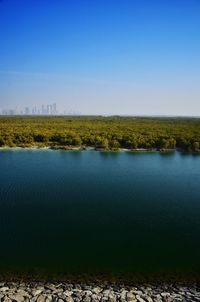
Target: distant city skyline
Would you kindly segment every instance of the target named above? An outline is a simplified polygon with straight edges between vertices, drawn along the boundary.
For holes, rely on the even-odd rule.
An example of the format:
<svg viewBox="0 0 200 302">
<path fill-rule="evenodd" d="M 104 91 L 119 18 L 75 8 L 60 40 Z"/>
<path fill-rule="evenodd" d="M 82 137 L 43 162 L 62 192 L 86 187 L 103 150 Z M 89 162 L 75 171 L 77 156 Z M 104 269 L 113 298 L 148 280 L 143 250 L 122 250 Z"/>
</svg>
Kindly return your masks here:
<svg viewBox="0 0 200 302">
<path fill-rule="evenodd" d="M 0 36 L 1 45 L 0 52 L 0 109 L 14 110 L 17 106 L 32 108 L 36 105 L 41 110 L 42 105 L 56 102 L 59 113 L 70 112 L 80 112 L 85 115 L 147 115 L 200 116 L 200 0 L 176 0 L 172 1 L 146 0 L 108 0 L 97 1 L 85 0 L 69 1 L 7 0 L 0 2 L 0 23 L 1 27 Z"/>
<path fill-rule="evenodd" d="M 29 106 L 25 106 L 23 109 L 21 106 L 17 106 L 14 108 L 7 108 L 1 109 L 0 107 L 0 114 L 5 115 L 54 115 L 58 114 L 56 102 L 52 104 L 42 105 L 43 106 L 39 107 L 35 105 L 31 107 Z"/>
<path fill-rule="evenodd" d="M 35 105 L 33 106 L 27 106 L 23 107 L 21 106 L 17 106 L 14 108 L 0 108 L 0 115 L 79 115 L 82 113 L 70 110 L 58 111 L 56 102 L 52 104 L 48 104 L 40 106 Z"/>
</svg>

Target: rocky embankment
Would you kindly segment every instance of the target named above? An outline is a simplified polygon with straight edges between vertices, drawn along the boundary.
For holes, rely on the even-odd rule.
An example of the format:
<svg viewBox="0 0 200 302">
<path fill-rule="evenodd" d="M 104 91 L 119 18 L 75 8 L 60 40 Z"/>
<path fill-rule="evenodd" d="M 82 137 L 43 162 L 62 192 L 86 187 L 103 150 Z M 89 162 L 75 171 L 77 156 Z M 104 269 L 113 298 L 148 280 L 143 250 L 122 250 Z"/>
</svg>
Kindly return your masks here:
<svg viewBox="0 0 200 302">
<path fill-rule="evenodd" d="M 200 301 L 200 287 L 195 284 L 189 286 L 176 284 L 166 285 L 139 285 L 129 286 L 106 283 L 100 284 L 82 284 L 58 283 L 26 282 L 28 283 L 20 282 L 0 282 L 0 301 L 7 302 L 15 301 L 20 302 L 30 301 L 35 302 L 81 302 L 79 301 L 88 302 L 126 302 L 124 301 L 133 302 L 149 302 L 156 301 L 154 302 L 189 301 Z"/>
</svg>

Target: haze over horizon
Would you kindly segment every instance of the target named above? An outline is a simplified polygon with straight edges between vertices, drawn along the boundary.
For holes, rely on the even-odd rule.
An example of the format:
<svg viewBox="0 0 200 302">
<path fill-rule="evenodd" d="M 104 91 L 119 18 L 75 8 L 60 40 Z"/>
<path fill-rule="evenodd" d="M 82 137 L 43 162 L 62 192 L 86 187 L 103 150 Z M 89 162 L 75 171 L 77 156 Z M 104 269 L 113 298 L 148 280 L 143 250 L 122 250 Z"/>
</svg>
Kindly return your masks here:
<svg viewBox="0 0 200 302">
<path fill-rule="evenodd" d="M 0 52 L 0 108 L 30 107 L 56 103 L 59 111 L 71 111 L 93 115 L 151 115 L 200 116 L 200 0 L 176 0 L 172 1 L 146 0 L 105 0 L 99 1 L 85 0 L 49 1 L 1 0 L 0 5 L 0 39 L 1 43 Z"/>
</svg>

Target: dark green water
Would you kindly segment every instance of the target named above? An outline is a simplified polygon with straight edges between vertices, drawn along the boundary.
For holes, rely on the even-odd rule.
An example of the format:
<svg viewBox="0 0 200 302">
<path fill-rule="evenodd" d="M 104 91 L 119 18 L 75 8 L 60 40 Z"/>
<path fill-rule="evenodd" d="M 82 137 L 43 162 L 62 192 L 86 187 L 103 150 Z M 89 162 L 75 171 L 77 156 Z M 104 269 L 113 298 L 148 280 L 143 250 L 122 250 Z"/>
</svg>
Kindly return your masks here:
<svg viewBox="0 0 200 302">
<path fill-rule="evenodd" d="M 150 275 L 164 273 L 171 274 L 180 273 L 186 276 L 190 273 L 200 273 L 200 156 L 196 155 L 175 153 L 168 154 L 150 153 L 104 153 L 92 151 L 73 152 L 57 151 L 17 151 L 0 151 L 0 272 L 42 272 L 70 274 L 81 273 L 104 273 L 121 274 L 138 273 Z"/>
</svg>

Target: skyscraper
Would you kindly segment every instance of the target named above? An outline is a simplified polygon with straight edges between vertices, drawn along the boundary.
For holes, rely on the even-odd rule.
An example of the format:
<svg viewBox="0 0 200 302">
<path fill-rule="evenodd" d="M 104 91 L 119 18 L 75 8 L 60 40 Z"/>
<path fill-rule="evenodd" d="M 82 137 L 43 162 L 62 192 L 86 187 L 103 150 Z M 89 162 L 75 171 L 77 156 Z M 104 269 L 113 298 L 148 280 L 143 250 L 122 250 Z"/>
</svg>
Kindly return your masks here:
<svg viewBox="0 0 200 302">
<path fill-rule="evenodd" d="M 45 113 L 45 109 L 43 104 L 42 106 L 41 112 L 44 116 Z"/>
<path fill-rule="evenodd" d="M 29 115 L 29 107 L 25 107 L 25 115 Z"/>
<path fill-rule="evenodd" d="M 53 114 L 56 114 L 57 112 L 56 103 L 54 103 L 53 106 Z"/>
<path fill-rule="evenodd" d="M 49 116 L 50 112 L 50 105 L 47 105 L 47 113 Z"/>
</svg>

